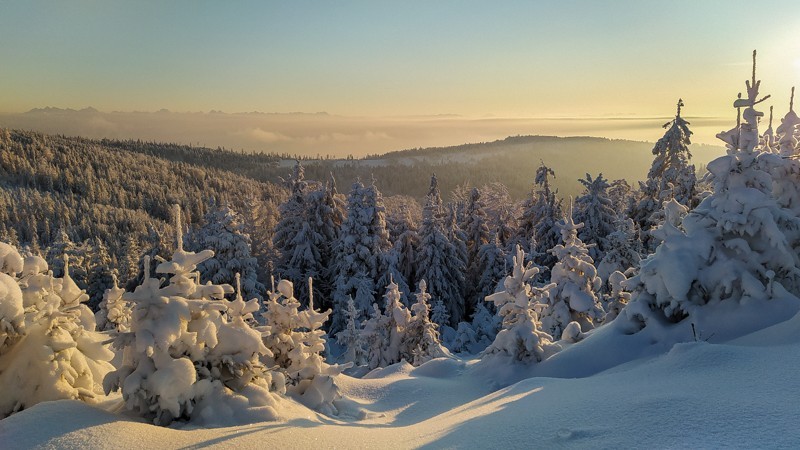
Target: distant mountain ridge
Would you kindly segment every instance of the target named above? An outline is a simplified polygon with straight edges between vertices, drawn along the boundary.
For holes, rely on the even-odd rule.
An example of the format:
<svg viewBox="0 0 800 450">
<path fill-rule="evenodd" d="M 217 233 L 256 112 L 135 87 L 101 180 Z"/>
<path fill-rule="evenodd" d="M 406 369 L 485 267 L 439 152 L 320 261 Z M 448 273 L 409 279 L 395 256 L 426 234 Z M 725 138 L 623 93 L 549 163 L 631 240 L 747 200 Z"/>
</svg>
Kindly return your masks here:
<svg viewBox="0 0 800 450">
<path fill-rule="evenodd" d="M 326 180 L 331 173 L 337 178 L 340 190 L 346 191 L 355 179 L 368 180 L 374 178 L 384 195 L 406 195 L 420 199 L 426 194 L 430 174 L 436 173 L 445 196 L 457 186 L 465 184 L 479 186 L 494 182 L 502 182 L 508 189 L 513 199 L 521 199 L 529 193 L 536 167 L 543 162 L 554 169 L 556 174 L 555 185 L 563 196 L 580 194 L 580 184 L 576 181 L 587 173 L 594 175 L 601 173 L 610 180 L 624 178 L 635 187 L 635 181 L 644 179 L 651 164 L 653 143 L 591 137 L 513 136 L 500 140 L 455 146 L 408 149 L 357 159 L 320 159 L 302 158 L 307 178 L 313 180 Z M 257 181 L 278 183 L 289 174 L 296 158 L 285 154 L 256 154 L 175 144 L 128 140 L 124 141 L 103 139 L 96 142 L 104 147 L 118 149 L 207 168 L 226 170 Z M 694 163 L 700 169 L 709 161 L 725 153 L 723 148 L 705 145 L 692 145 Z"/>
</svg>

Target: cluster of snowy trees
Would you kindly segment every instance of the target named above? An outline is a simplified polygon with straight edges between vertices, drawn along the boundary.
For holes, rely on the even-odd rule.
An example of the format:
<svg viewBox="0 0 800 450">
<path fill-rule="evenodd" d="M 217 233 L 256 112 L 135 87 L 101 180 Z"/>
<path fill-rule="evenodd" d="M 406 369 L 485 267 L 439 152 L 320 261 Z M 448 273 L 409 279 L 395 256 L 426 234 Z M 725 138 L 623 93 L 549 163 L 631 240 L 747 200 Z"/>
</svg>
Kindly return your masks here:
<svg viewBox="0 0 800 450">
<path fill-rule="evenodd" d="M 623 180 L 610 182 L 600 174 L 579 180 L 585 191 L 566 207 L 552 183 L 556 173 L 542 163 L 533 175 L 533 190 L 521 204 L 512 203 L 499 185 L 482 188 L 461 186 L 452 193 L 450 202 L 444 202 L 434 174 L 420 215 L 415 217 L 416 206 L 406 200 L 388 211 L 374 180 L 368 183 L 355 182 L 346 197 L 337 193 L 332 177 L 325 183 L 306 180 L 302 165 L 298 162 L 289 180 L 290 198 L 280 206 L 281 217 L 274 231 L 275 274 L 299 284 L 309 277 L 319 280 L 314 293 L 324 307 L 332 307 L 331 333 L 340 333 L 354 322 L 364 328 L 380 312 L 375 303 L 389 314 L 392 309 L 384 300 L 387 286 L 397 285 L 401 305 L 411 307 L 410 289 L 423 281 L 431 298 L 431 320 L 437 325 L 443 341 L 452 351 L 469 351 L 490 344 L 498 330 L 498 320 L 486 320 L 494 315 L 496 307 L 483 301 L 499 289 L 513 265 L 517 245 L 539 270 L 535 282 L 539 288 L 553 284 L 542 304 L 548 307 L 542 318 L 546 331 L 558 337 L 571 322 L 578 322 L 584 332 L 604 319 L 603 298 L 614 290 L 608 281 L 612 274 L 634 275 L 642 258 L 659 242 L 656 236 L 666 218 L 663 205 L 670 201 L 691 209 L 705 194 L 705 186 L 697 180 L 689 149 L 691 132 L 681 114 L 682 101 L 674 120 L 665 125 L 667 131 L 652 149 L 655 156 L 647 181 L 634 190 Z"/>
<path fill-rule="evenodd" d="M 144 175 L 160 177 L 179 188 L 169 196 L 181 199 L 187 237 L 185 246 L 194 251 L 212 249 L 216 255 L 197 266 L 202 278 L 217 284 L 233 284 L 235 275 L 240 275 L 245 298 L 263 299 L 270 276 L 293 282 L 299 299 L 316 298 L 320 308 L 333 310 L 325 329 L 335 335 L 346 328 L 349 302 L 353 301 L 358 326 L 374 315 L 374 304 L 385 307 L 384 295 L 389 284 L 397 284 L 401 304 L 411 308 L 413 288 L 424 281 L 431 298 L 430 315 L 447 346 L 454 351 L 476 351 L 491 343 L 499 327 L 494 306 L 482 300 L 496 291 L 511 268 L 517 244 L 540 270 L 537 281 L 542 287 L 565 276 L 558 252 L 573 251 L 557 224 L 568 219 L 582 224 L 571 239 L 587 244 L 586 263 L 595 265 L 599 281 L 582 288 L 598 299 L 609 292 L 608 277 L 617 270 L 630 276 L 656 240 L 649 233 L 664 221 L 661 204 L 669 198 L 691 208 L 702 195 L 690 163 L 688 125 L 679 112 L 653 150 L 655 156 L 648 180 L 633 191 L 624 180 L 608 181 L 601 174 L 578 180 L 585 188 L 565 218 L 564 201 L 553 186 L 554 171 L 542 163 L 534 172 L 531 194 L 520 203 L 513 202 L 503 184 L 494 183 L 480 187 L 458 186 L 445 204 L 434 174 L 422 207 L 411 197 L 384 199 L 374 180 L 354 182 L 347 194 L 339 194 L 333 175 L 324 181 L 308 180 L 299 161 L 281 187 L 237 180 L 236 188 L 225 182 L 202 197 L 198 178 L 215 179 L 181 162 L 160 161 Z M 58 199 L 84 191 L 80 200 L 88 204 L 108 202 L 119 190 L 118 210 L 146 211 L 145 219 L 128 221 L 125 227 L 113 219 L 106 229 L 94 228 L 77 234 L 67 214 L 63 220 L 49 218 L 60 210 L 31 207 L 29 236 L 21 236 L 14 230 L 25 228 L 21 210 L 10 206 L 31 201 L 9 198 L 3 223 L 16 224 L 0 234 L 29 253 L 45 257 L 56 276 L 62 276 L 62 254 L 70 255 L 73 280 L 90 295 L 89 307 L 96 312 L 107 290 L 119 286 L 132 290 L 147 277 L 156 277 L 154 263 L 147 274 L 140 255 L 145 254 L 152 260 L 169 258 L 175 248 L 163 204 L 168 203 L 141 189 L 141 174 L 119 175 L 117 189 L 101 175 L 115 173 L 117 165 L 136 164 L 148 151 L 147 144 L 108 142 L 113 147 L 131 147 L 131 154 L 109 152 L 109 161 L 98 161 L 91 140 L 82 147 L 67 147 L 61 138 L 5 131 L 2 156 L 9 161 L 8 174 L 36 188 L 32 192 Z M 51 165 L 74 160 L 91 167 L 85 180 L 61 176 L 58 182 L 42 180 L 31 160 Z M 167 153 L 173 160 L 185 159 L 186 150 L 178 146 Z M 556 334 L 568 323 L 561 319 L 548 330 Z M 66 229 L 85 238 L 75 243 Z M 56 145 L 64 147 L 66 153 L 49 150 Z M 313 292 L 309 292 L 308 278 L 314 278 Z"/>
<path fill-rule="evenodd" d="M 15 247 L 0 243 L 0 378 L 4 387 L 0 408 L 1 417 L 45 400 L 76 399 L 92 402 L 104 393 L 120 390 L 127 408 L 163 426 L 179 418 L 201 422 L 244 407 L 258 412 L 260 419 L 275 420 L 281 395 L 289 394 L 310 407 L 334 415 L 340 397 L 332 377 L 346 367 L 327 364 L 324 359 L 326 334 L 321 328 L 332 311 L 317 312 L 312 305 L 301 311 L 290 281 L 281 280 L 263 303 L 256 298 L 245 301 L 240 276 L 235 275 L 236 290 L 229 284 L 202 283 L 203 278 L 198 268 L 216 257 L 212 250 L 196 252 L 184 250 L 179 206 L 175 206 L 177 245 L 170 259 L 157 258 L 155 272 L 165 278 L 150 277 L 150 256 L 144 256 L 144 279 L 130 292 L 115 286 L 107 290 L 96 315 L 84 304 L 90 297 L 71 279 L 68 255 L 64 256 L 64 277 L 55 277 L 42 257 L 31 255 L 23 257 Z M 121 361 L 115 369 L 110 363 L 115 354 L 105 345 L 108 334 L 98 331 L 98 324 L 111 330 L 112 348 L 121 354 Z"/>
</svg>

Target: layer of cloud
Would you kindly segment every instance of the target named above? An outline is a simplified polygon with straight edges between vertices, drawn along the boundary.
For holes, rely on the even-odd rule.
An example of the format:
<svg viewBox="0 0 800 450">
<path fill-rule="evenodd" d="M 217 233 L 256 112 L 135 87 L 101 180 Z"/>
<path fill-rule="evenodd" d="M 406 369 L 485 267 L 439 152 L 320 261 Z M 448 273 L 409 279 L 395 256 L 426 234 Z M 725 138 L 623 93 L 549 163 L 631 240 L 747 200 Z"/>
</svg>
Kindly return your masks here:
<svg viewBox="0 0 800 450">
<path fill-rule="evenodd" d="M 273 152 L 303 155 L 343 157 L 347 155 L 360 156 L 404 149 L 491 141 L 517 135 L 591 136 L 654 142 L 663 135 L 662 125 L 670 118 L 564 118 L 542 119 L 516 118 L 473 118 L 454 116 L 375 118 L 346 117 L 323 114 L 266 114 L 262 113 L 230 114 L 221 113 L 125 112 L 104 113 L 91 109 L 76 111 L 49 108 L 22 114 L 0 115 L 0 127 L 30 129 L 56 134 L 76 135 L 94 138 L 138 139 L 237 149 L 256 152 Z M 732 120 L 713 118 L 689 118 L 696 143 L 717 144 L 714 134 L 732 126 Z"/>
</svg>

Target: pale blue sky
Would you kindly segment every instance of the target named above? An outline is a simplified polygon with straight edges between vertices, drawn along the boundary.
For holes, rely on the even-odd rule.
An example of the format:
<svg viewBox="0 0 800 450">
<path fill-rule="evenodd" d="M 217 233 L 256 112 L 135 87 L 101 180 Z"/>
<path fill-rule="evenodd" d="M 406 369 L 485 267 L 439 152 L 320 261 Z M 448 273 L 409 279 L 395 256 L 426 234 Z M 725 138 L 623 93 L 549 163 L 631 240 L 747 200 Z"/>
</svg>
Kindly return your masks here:
<svg viewBox="0 0 800 450">
<path fill-rule="evenodd" d="M 685 98 L 690 114 L 708 116 L 729 115 L 731 103 L 749 72 L 750 51 L 759 48 L 763 91 L 783 99 L 792 84 L 800 84 L 800 1 L 436 1 L 284 2 L 124 1 L 0 1 L 0 111 L 16 112 L 46 105 L 77 108 L 92 106 L 102 110 L 249 111 L 325 111 L 339 115 L 381 116 L 454 113 L 471 116 L 538 117 L 597 115 L 668 115 L 679 95 Z"/>
</svg>

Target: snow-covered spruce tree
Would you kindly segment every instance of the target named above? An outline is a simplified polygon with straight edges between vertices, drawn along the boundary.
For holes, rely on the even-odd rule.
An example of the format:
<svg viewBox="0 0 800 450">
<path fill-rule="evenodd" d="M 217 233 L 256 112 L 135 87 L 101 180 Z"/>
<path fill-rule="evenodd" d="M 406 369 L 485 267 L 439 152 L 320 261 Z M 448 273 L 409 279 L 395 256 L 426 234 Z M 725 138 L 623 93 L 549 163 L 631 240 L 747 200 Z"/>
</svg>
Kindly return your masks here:
<svg viewBox="0 0 800 450">
<path fill-rule="evenodd" d="M 384 295 L 385 301 L 385 316 L 388 324 L 384 329 L 387 333 L 384 337 L 386 344 L 383 350 L 382 361 L 382 366 L 386 366 L 400 361 L 404 359 L 411 362 L 411 356 L 406 350 L 407 329 L 411 320 L 411 314 L 401 301 L 401 292 L 398 285 L 391 280 Z"/>
<path fill-rule="evenodd" d="M 376 187 L 374 177 L 370 186 L 366 187 L 366 192 L 367 204 L 372 206 L 373 212 L 371 226 L 372 233 L 375 237 L 375 248 L 381 250 L 378 261 L 378 277 L 376 282 L 378 287 L 385 286 L 387 287 L 393 283 L 397 284 L 401 297 L 401 302 L 405 305 L 409 304 L 408 294 L 410 290 L 406 280 L 401 271 L 401 254 L 394 249 L 389 240 L 389 234 L 386 227 L 385 208 L 381 194 Z"/>
<path fill-rule="evenodd" d="M 602 282 L 598 276 L 588 249 L 578 236 L 578 232 L 584 224 L 573 222 L 571 204 L 566 215 L 558 224 L 561 231 L 563 244 L 556 245 L 550 252 L 558 259 L 552 270 L 550 282 L 552 286 L 548 291 L 541 317 L 543 329 L 551 335 L 559 337 L 569 323 L 575 321 L 579 323 L 583 332 L 593 329 L 603 318 L 604 313 L 597 297 Z"/>
<path fill-rule="evenodd" d="M 528 282 L 538 273 L 538 269 L 530 263 L 525 264 L 525 256 L 521 246 L 517 245 L 514 258 L 513 273 L 505 278 L 504 285 L 504 290 L 487 297 L 486 301 L 494 303 L 502 320 L 502 328 L 492 343 L 482 354 L 484 359 L 489 359 L 500 356 L 516 361 L 526 362 L 541 361 L 557 351 L 558 347 L 552 344 L 552 337 L 540 329 L 536 314 L 533 309 L 533 304 L 546 294 L 546 290 L 532 287 Z"/>
<path fill-rule="evenodd" d="M 633 191 L 629 183 L 624 179 L 617 179 L 610 182 L 608 190 L 608 197 L 616 212 L 617 217 L 621 219 L 627 218 L 626 212 L 631 208 L 631 204 L 634 200 Z"/>
<path fill-rule="evenodd" d="M 347 304 L 347 308 L 345 314 L 346 323 L 345 328 L 336 335 L 337 342 L 345 349 L 340 359 L 345 363 L 352 363 L 357 366 L 366 365 L 366 354 L 364 338 L 360 323 L 359 317 L 360 313 L 355 307 L 354 303 L 351 298 Z"/>
<path fill-rule="evenodd" d="M 148 257 L 150 261 L 154 261 L 158 258 L 164 259 L 170 257 L 174 251 L 175 245 L 172 238 L 169 237 L 172 230 L 170 229 L 162 231 L 150 224 L 148 231 L 148 238 L 144 250 L 144 254 Z M 126 288 L 127 291 L 132 291 L 138 286 L 142 284 L 146 275 L 151 278 L 155 277 L 155 267 L 150 267 L 151 272 L 145 275 L 144 264 L 144 258 L 140 258 L 138 273 L 136 277 L 127 281 Z"/>
<path fill-rule="evenodd" d="M 375 294 L 378 290 L 376 284 L 384 273 L 384 254 L 390 247 L 386 230 L 383 204 L 378 191 L 373 184 L 367 188 L 358 180 L 354 183 L 348 198 L 347 217 L 342 225 L 339 237 L 334 246 L 335 261 L 334 266 L 335 277 L 334 290 L 334 311 L 331 332 L 335 333 L 344 329 L 346 307 L 348 300 L 352 297 L 359 312 L 366 312 L 375 299 Z"/>
<path fill-rule="evenodd" d="M 64 229 L 60 229 L 57 234 L 55 240 L 47 250 L 45 257 L 53 273 L 57 277 L 63 277 L 65 272 L 63 263 L 65 255 L 69 256 L 71 271 L 70 276 L 75 283 L 84 290 L 88 285 L 88 273 L 87 268 L 90 252 L 86 241 L 80 244 L 73 242 Z"/>
<path fill-rule="evenodd" d="M 768 127 L 765 131 L 761 136 L 759 146 L 764 152 L 776 153 L 780 152 L 776 140 L 775 131 L 773 128 L 773 106 L 770 106 L 770 112 L 768 124 Z M 790 106 L 790 113 L 792 108 Z M 792 102 L 793 104 L 793 97 Z"/>
<path fill-rule="evenodd" d="M 411 309 L 413 314 L 406 327 L 403 345 L 412 365 L 417 366 L 436 358 L 449 356 L 449 352 L 444 347 L 439 338 L 438 325 L 429 318 L 430 310 L 428 302 L 432 296 L 426 292 L 427 287 L 425 280 L 420 280 L 418 290 L 414 295 L 416 300 Z"/>
<path fill-rule="evenodd" d="M 261 299 L 266 289 L 257 279 L 258 275 L 257 260 L 250 254 L 250 237 L 244 232 L 242 220 L 236 212 L 230 206 L 225 206 L 209 211 L 204 218 L 204 226 L 197 231 L 195 239 L 199 247 L 195 250 L 209 249 L 215 252 L 213 256 L 197 266 L 202 279 L 210 281 L 215 284 L 234 284 L 237 275 L 241 277 L 242 288 L 244 297 Z"/>
<path fill-rule="evenodd" d="M 703 312 L 712 305 L 727 301 L 728 305 L 753 301 L 762 301 L 800 293 L 800 261 L 796 250 L 800 236 L 800 220 L 793 205 L 784 204 L 775 197 L 774 186 L 783 184 L 784 180 L 773 178 L 787 166 L 795 163 L 790 159 L 783 159 L 777 154 L 764 152 L 759 148 L 758 119 L 762 114 L 753 107 L 766 98 L 758 99 L 759 82 L 755 76 L 755 51 L 753 75 L 746 83 L 748 97 L 737 99 L 733 107 L 745 109 L 740 115 L 744 120 L 728 131 L 716 135 L 728 145 L 728 154 L 709 163 L 708 167 L 713 185 L 713 192 L 683 218 L 679 227 L 666 223 L 663 229 L 663 241 L 652 255 L 642 262 L 640 273 L 625 284 L 633 289 L 631 301 L 618 318 L 628 320 L 634 331 L 653 323 L 664 325 L 683 321 Z"/>
<path fill-rule="evenodd" d="M 473 354 L 483 350 L 493 342 L 502 326 L 502 317 L 497 314 L 493 314 L 488 307 L 494 304 L 492 303 L 481 302 L 476 308 L 475 314 L 473 316 L 471 326 L 475 333 L 476 346 L 470 350 Z"/>
<path fill-rule="evenodd" d="M 615 231 L 615 224 L 617 217 L 607 191 L 609 187 L 608 181 L 600 173 L 594 180 L 588 172 L 585 179 L 578 180 L 585 187 L 582 195 L 576 198 L 575 220 L 584 224 L 579 233 L 580 240 L 588 244 L 595 244 L 589 248 L 590 255 L 595 261 L 599 261 L 604 257 L 610 246 L 608 241 L 609 235 Z"/>
<path fill-rule="evenodd" d="M 251 254 L 258 262 L 259 280 L 268 280 L 271 274 L 272 259 L 274 255 L 272 239 L 275 233 L 278 217 L 277 199 L 257 192 L 251 192 L 245 197 L 243 206 L 240 212 L 244 223 L 243 231 L 251 237 Z"/>
<path fill-rule="evenodd" d="M 396 259 L 395 264 L 403 279 L 409 285 L 413 284 L 416 279 L 416 259 L 420 243 L 416 227 L 407 208 L 403 208 L 400 219 L 396 221 L 394 229 L 397 237 L 394 241 L 393 250 Z"/>
<path fill-rule="evenodd" d="M 137 238 L 134 234 L 130 234 L 125 237 L 125 242 L 122 248 L 121 254 L 118 260 L 120 262 L 119 277 L 121 283 L 123 287 L 127 285 L 128 282 L 137 278 L 139 270 L 139 261 L 141 258 L 143 253 L 140 247 L 140 244 Z"/>
<path fill-rule="evenodd" d="M 562 204 L 557 195 L 557 190 L 551 189 L 550 182 L 550 177 L 555 177 L 554 171 L 542 163 L 536 171 L 534 185 L 531 195 L 523 204 L 523 211 L 519 221 L 517 235 L 511 240 L 514 245 L 520 245 L 526 253 L 533 252 L 542 256 L 536 263 L 544 267 L 551 268 L 556 260 L 546 252 L 559 242 L 559 236 L 557 230 L 556 223 L 561 214 Z M 538 247 L 530 250 L 529 246 L 534 236 Z"/>
<path fill-rule="evenodd" d="M 669 197 L 688 207 L 693 207 L 695 193 L 696 173 L 694 165 L 690 164 L 691 156 L 689 148 L 691 144 L 690 138 L 692 133 L 688 127 L 689 123 L 681 117 L 681 110 L 684 102 L 679 98 L 675 119 L 665 124 L 666 133 L 655 145 L 652 152 L 655 156 L 648 175 L 648 179 L 658 180 L 658 192 L 670 191 Z"/>
<path fill-rule="evenodd" d="M 260 379 L 265 368 L 259 359 L 263 356 L 268 357 L 272 354 L 266 347 L 260 346 L 262 334 L 251 326 L 256 323 L 253 314 L 260 310 L 260 301 L 256 298 L 245 301 L 242 295 L 243 291 L 240 274 L 235 276 L 236 292 L 234 300 L 227 302 L 225 313 L 217 331 L 218 335 L 218 344 L 209 351 L 208 365 L 214 376 L 219 378 L 226 386 L 236 391 L 242 390 L 249 384 Z M 277 383 L 283 381 L 282 377 L 276 376 L 273 381 Z M 282 386 L 278 385 L 274 389 L 282 392 Z"/>
<path fill-rule="evenodd" d="M 444 214 L 437 178 L 434 174 L 431 179 L 431 184 L 423 212 L 423 222 L 419 231 L 420 241 L 420 248 L 417 259 L 417 278 L 426 280 L 429 292 L 437 301 L 441 301 L 448 312 L 449 318 L 447 324 L 454 326 L 464 318 L 465 307 L 462 289 L 464 282 L 464 268 L 460 266 L 461 260 L 457 246 L 448 239 L 445 227 Z"/>
<path fill-rule="evenodd" d="M 373 369 L 381 366 L 385 344 L 385 337 L 388 333 L 387 326 L 389 321 L 383 314 L 377 303 L 373 303 L 372 308 L 372 313 L 369 319 L 364 321 L 364 326 L 362 330 L 362 336 L 365 346 L 366 367 Z"/>
<path fill-rule="evenodd" d="M 87 292 L 90 296 L 87 306 L 94 311 L 98 311 L 100 303 L 107 289 L 111 288 L 116 275 L 115 270 L 111 268 L 112 262 L 106 245 L 99 239 L 94 238 L 91 246 L 92 252 L 89 259 L 87 283 L 88 282 Z"/>
<path fill-rule="evenodd" d="M 498 181 L 484 185 L 481 189 L 481 199 L 485 209 L 487 221 L 490 233 L 496 234 L 504 249 L 506 248 L 516 232 L 517 224 L 517 218 L 519 214 L 517 205 L 512 201 L 507 187 Z"/>
<path fill-rule="evenodd" d="M 0 356 L 20 338 L 25 334 L 25 315 L 23 297 L 16 278 L 17 274 L 23 271 L 24 261 L 22 257 L 12 245 L 0 242 Z M 3 406 L 0 410 L 0 417 L 8 414 Z"/>
<path fill-rule="evenodd" d="M 781 121 L 781 123 L 776 130 L 778 151 L 782 156 L 787 157 L 796 156 L 800 151 L 800 119 L 793 109 L 794 91 L 794 87 L 792 87 L 789 110 Z"/>
<path fill-rule="evenodd" d="M 276 254 L 275 270 L 281 279 L 287 279 L 292 267 L 296 235 L 300 232 L 305 221 L 307 207 L 306 202 L 306 193 L 309 188 L 309 183 L 305 181 L 304 168 L 298 160 L 292 174 L 286 182 L 290 192 L 288 198 L 279 207 L 280 219 L 275 228 L 275 233 L 273 237 L 273 250 Z M 303 279 L 291 279 L 296 282 L 303 282 Z"/>
<path fill-rule="evenodd" d="M 448 309 L 446 305 L 439 299 L 434 301 L 431 313 L 431 320 L 442 328 L 449 327 L 450 319 L 450 314 Z"/>
<path fill-rule="evenodd" d="M 367 344 L 367 364 L 370 369 L 387 366 L 399 362 L 404 359 L 408 362 L 411 358 L 405 347 L 406 329 L 411 319 L 411 314 L 400 301 L 401 297 L 398 285 L 391 282 L 387 288 L 384 296 L 386 306 L 384 315 L 375 303 L 373 306 L 374 310 L 372 317 L 365 322 L 363 333 L 364 339 Z"/>
<path fill-rule="evenodd" d="M 95 314 L 96 321 L 98 330 L 105 331 L 117 330 L 123 332 L 129 331 L 132 311 L 131 306 L 127 301 L 123 300 L 123 295 L 126 291 L 119 287 L 116 275 L 112 275 L 113 285 L 106 290 Z"/>
<path fill-rule="evenodd" d="M 689 149 L 691 132 L 688 127 L 689 123 L 681 117 L 681 110 L 684 105 L 683 101 L 679 99 L 675 118 L 664 125 L 667 130 L 663 137 L 659 139 L 652 150 L 655 157 L 650 168 L 647 181 L 640 184 L 640 190 L 639 199 L 630 211 L 630 216 L 641 230 L 646 232 L 658 225 L 654 220 L 654 214 L 661 210 L 662 202 L 674 199 L 685 206 L 692 207 L 696 204 L 696 173 L 694 164 L 690 164 L 691 154 Z M 645 249 L 653 250 L 655 245 L 645 232 L 644 238 Z"/>
<path fill-rule="evenodd" d="M 310 268 L 303 272 L 303 280 L 312 277 L 315 281 L 313 285 L 315 289 L 314 296 L 323 310 L 333 307 L 333 289 L 335 278 L 334 265 L 335 259 L 333 251 L 346 213 L 344 201 L 338 193 L 332 173 L 329 180 L 317 189 L 308 192 L 306 202 L 308 206 L 306 222 L 309 224 L 310 232 L 305 233 L 315 239 L 308 244 L 308 250 L 318 255 L 313 257 L 309 252 L 304 265 Z M 303 290 L 298 290 L 301 299 L 308 294 Z M 316 262 L 316 266 L 312 262 Z"/>
<path fill-rule="evenodd" d="M 455 353 L 475 353 L 478 346 L 478 335 L 472 325 L 468 322 L 460 322 L 456 330 L 455 337 L 452 342 L 450 349 Z M 479 348 L 481 352 L 486 346 Z"/>
<path fill-rule="evenodd" d="M 495 233 L 489 242 L 481 246 L 478 255 L 477 271 L 480 271 L 476 292 L 476 296 L 481 299 L 485 299 L 485 297 L 495 293 L 500 282 L 503 281 L 507 273 L 506 260 L 506 255 L 500 242 L 498 237 Z M 476 306 L 481 304 L 483 302 L 479 302 Z"/>
<path fill-rule="evenodd" d="M 635 236 L 635 226 L 632 219 L 627 218 L 617 222 L 617 230 L 608 235 L 608 249 L 605 255 L 597 265 L 597 274 L 603 281 L 602 291 L 607 292 L 609 277 L 613 272 L 618 271 L 624 273 L 631 269 L 637 271 L 641 260 L 641 256 L 639 252 L 639 243 Z"/>
<path fill-rule="evenodd" d="M 761 151 L 781 154 L 785 164 L 775 168 L 772 174 L 774 182 L 773 187 L 773 195 L 780 204 L 800 215 L 800 192 L 797 188 L 797 181 L 800 177 L 800 160 L 796 159 L 800 151 L 800 120 L 793 110 L 794 87 L 790 98 L 789 111 L 783 119 L 777 134 L 778 143 L 773 144 L 773 147 L 762 147 Z M 763 144 L 767 145 L 766 140 L 762 139 Z"/>
<path fill-rule="evenodd" d="M 326 414 L 339 414 L 335 404 L 341 397 L 333 378 L 349 365 L 338 366 L 326 364 L 322 354 L 325 349 L 326 334 L 321 328 L 331 314 L 331 310 L 317 312 L 314 308 L 313 297 L 309 298 L 309 308 L 300 311 L 300 301 L 294 297 L 294 286 L 289 280 L 281 280 L 277 286 L 277 292 L 268 293 L 266 311 L 262 314 L 268 331 L 263 336 L 265 345 L 273 355 L 267 358 L 268 365 L 277 367 L 285 376 L 287 383 L 287 392 L 297 396 L 300 401 L 310 408 L 317 410 Z"/>
<path fill-rule="evenodd" d="M 157 424 L 166 425 L 177 419 L 220 420 L 217 415 L 246 404 L 259 408 L 264 420 L 277 418 L 276 399 L 270 391 L 283 392 L 283 376 L 265 370 L 259 359 L 271 354 L 261 341 L 261 334 L 242 325 L 236 317 L 246 313 L 242 307 L 239 313 L 231 311 L 232 322 L 227 317 L 228 302 L 222 301 L 225 295 L 234 292 L 230 285 L 200 284 L 197 266 L 213 256 L 211 249 L 197 253 L 184 251 L 179 208 L 176 204 L 174 210 L 177 247 L 170 261 L 163 260 L 155 271 L 169 276 L 168 284 L 162 287 L 162 280 L 150 278 L 149 257 L 145 257 L 145 279 L 134 291 L 124 294 L 123 299 L 134 304 L 129 332 L 117 334 L 115 346 L 123 352 L 121 367 L 105 376 L 104 385 L 106 392 L 121 390 L 126 406 Z"/>
<path fill-rule="evenodd" d="M 475 306 L 483 300 L 482 289 L 480 282 L 485 269 L 480 257 L 482 247 L 489 243 L 490 235 L 487 217 L 481 197 L 480 189 L 473 188 L 470 193 L 465 213 L 464 233 L 466 237 L 467 259 L 466 295 L 467 299 L 467 315 L 472 316 Z"/>
<path fill-rule="evenodd" d="M 94 316 L 85 304 L 89 297 L 72 281 L 67 255 L 63 256 L 63 277 L 59 278 L 53 276 L 43 258 L 35 256 L 22 257 L 14 247 L 0 242 L 0 384 L 2 388 L 0 398 L 0 418 L 45 401 L 71 399 L 93 402 L 102 394 L 101 382 L 106 373 L 114 368 L 109 363 L 114 356 L 101 342 L 104 337 L 95 331 Z"/>
</svg>

